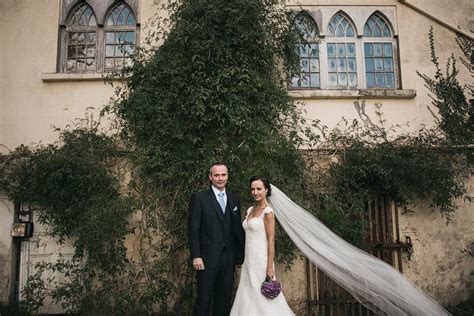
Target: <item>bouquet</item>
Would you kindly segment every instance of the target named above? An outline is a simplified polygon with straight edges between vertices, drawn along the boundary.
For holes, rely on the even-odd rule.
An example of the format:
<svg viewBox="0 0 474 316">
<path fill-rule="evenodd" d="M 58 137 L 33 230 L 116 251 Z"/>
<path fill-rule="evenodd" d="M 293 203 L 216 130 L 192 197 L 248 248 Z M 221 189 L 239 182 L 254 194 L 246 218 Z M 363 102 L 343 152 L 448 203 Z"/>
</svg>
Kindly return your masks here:
<svg viewBox="0 0 474 316">
<path fill-rule="evenodd" d="M 277 280 L 273 280 L 272 278 L 267 275 L 266 279 L 265 279 L 261 285 L 261 292 L 266 298 L 273 299 L 277 297 L 280 294 L 281 290 L 281 284 Z"/>
</svg>

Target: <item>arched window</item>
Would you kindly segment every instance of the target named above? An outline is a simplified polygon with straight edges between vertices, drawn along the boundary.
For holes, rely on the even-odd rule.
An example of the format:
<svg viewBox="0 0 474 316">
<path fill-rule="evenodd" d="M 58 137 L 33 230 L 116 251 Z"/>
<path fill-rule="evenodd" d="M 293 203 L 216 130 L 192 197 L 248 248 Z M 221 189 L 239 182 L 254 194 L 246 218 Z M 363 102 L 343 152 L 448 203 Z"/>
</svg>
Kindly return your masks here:
<svg viewBox="0 0 474 316">
<path fill-rule="evenodd" d="M 64 9 L 60 14 L 60 54 L 58 71 L 74 73 L 81 72 L 100 72 L 116 70 L 131 62 L 131 56 L 137 44 L 139 25 L 135 12 L 139 2 L 128 0 L 60 0 Z"/>
<path fill-rule="evenodd" d="M 369 17 L 364 27 L 364 36 L 369 37 L 390 37 L 392 36 L 390 28 L 388 24 L 384 18 L 382 17 L 380 13 L 376 13 Z"/>
<path fill-rule="evenodd" d="M 380 12 L 376 12 L 369 17 L 364 27 L 364 48 L 366 88 L 396 88 L 396 83 L 395 68 L 394 51 L 395 41 L 392 36 L 392 32 L 389 24 L 382 14 Z"/>
<path fill-rule="evenodd" d="M 293 27 L 297 29 L 303 36 L 305 39 L 310 40 L 315 38 L 319 33 L 318 28 L 314 20 L 313 19 L 306 11 L 303 11 L 296 15 L 296 16 L 294 20 L 293 21 Z"/>
<path fill-rule="evenodd" d="M 108 18 L 107 19 L 106 25 L 109 26 L 125 25 L 134 26 L 136 22 L 133 14 L 131 10 L 127 5 L 122 3 L 123 4 L 118 4 L 109 14 Z"/>
<path fill-rule="evenodd" d="M 357 73 L 355 27 L 344 13 L 339 12 L 333 16 L 328 25 L 327 32 L 328 77 L 328 86 L 331 88 L 356 88 L 358 82 Z"/>
<path fill-rule="evenodd" d="M 353 26 L 347 17 L 342 13 L 337 13 L 331 20 L 329 23 L 328 27 L 327 36 L 334 37 L 354 37 L 355 35 L 354 27 Z"/>
<path fill-rule="evenodd" d="M 130 55 L 133 51 L 136 41 L 136 35 L 135 31 L 136 25 L 136 21 L 133 13 L 129 6 L 123 3 L 119 3 L 111 10 L 106 18 L 105 35 L 105 70 L 116 69 L 128 64 L 130 61 Z"/>
<path fill-rule="evenodd" d="M 317 37 L 319 33 L 316 23 L 308 13 L 303 11 L 296 16 L 293 23 L 294 27 L 303 37 L 305 40 L 297 45 L 298 54 L 300 59 L 300 69 L 299 73 L 292 74 L 291 79 L 291 88 L 320 88 L 320 70 L 319 49 L 319 45 L 317 41 Z"/>
<path fill-rule="evenodd" d="M 67 24 L 66 33 L 67 40 L 66 49 L 66 71 L 71 72 L 94 71 L 96 70 L 97 51 L 97 23 L 95 15 L 91 7 L 85 3 L 83 3 L 75 8 L 70 16 Z"/>
</svg>

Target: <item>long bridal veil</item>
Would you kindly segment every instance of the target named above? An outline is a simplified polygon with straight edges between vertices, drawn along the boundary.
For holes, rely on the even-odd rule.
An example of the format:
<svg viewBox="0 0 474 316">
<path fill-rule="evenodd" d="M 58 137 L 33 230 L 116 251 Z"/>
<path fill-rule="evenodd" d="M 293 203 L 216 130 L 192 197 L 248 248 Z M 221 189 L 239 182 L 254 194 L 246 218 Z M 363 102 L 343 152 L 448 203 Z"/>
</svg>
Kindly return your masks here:
<svg viewBox="0 0 474 316">
<path fill-rule="evenodd" d="M 269 198 L 269 202 L 273 209 L 276 217 L 280 224 L 294 243 L 309 260 L 347 290 L 360 302 L 373 311 L 379 313 L 385 313 L 389 315 L 408 315 L 425 316 L 450 315 L 447 311 L 417 288 L 399 272 L 388 264 L 348 243 L 336 235 L 312 215 L 295 203 L 280 190 L 272 184 L 272 194 Z"/>
</svg>

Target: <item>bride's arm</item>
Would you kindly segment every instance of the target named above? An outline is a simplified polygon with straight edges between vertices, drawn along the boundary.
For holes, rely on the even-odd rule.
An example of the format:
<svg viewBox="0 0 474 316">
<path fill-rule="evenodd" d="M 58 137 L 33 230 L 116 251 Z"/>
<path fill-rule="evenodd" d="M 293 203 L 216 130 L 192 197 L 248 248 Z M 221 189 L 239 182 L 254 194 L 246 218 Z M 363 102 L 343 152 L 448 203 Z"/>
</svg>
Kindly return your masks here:
<svg viewBox="0 0 474 316">
<path fill-rule="evenodd" d="M 275 220 L 273 212 L 269 212 L 265 214 L 264 220 L 266 233 L 268 244 L 268 248 L 267 252 L 268 256 L 267 267 L 267 275 L 271 277 L 275 276 L 274 275 L 274 265 L 275 243 Z"/>
</svg>

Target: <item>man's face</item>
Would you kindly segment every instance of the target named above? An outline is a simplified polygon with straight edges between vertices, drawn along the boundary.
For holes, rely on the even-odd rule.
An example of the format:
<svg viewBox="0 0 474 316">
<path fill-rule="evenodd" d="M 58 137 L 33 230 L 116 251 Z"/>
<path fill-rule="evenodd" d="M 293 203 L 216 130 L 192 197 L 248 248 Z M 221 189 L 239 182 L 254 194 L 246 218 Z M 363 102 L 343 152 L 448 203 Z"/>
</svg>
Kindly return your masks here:
<svg viewBox="0 0 474 316">
<path fill-rule="evenodd" d="M 210 170 L 209 179 L 214 187 L 221 191 L 224 190 L 228 180 L 228 171 L 226 166 L 224 165 L 214 165 Z"/>
</svg>

